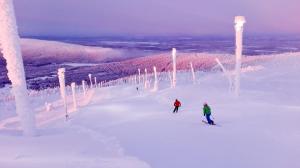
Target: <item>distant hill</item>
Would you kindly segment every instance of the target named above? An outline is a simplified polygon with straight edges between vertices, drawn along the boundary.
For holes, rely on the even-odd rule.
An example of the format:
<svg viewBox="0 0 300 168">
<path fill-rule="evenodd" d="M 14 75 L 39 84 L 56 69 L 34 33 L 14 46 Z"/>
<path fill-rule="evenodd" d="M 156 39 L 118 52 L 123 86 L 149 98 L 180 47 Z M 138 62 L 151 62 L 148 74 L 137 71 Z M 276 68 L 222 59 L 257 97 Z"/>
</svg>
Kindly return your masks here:
<svg viewBox="0 0 300 168">
<path fill-rule="evenodd" d="M 57 69 L 61 67 L 66 67 L 66 83 L 69 84 L 73 82 L 80 84 L 82 80 L 88 80 L 88 74 L 90 73 L 100 81 L 116 79 L 122 77 L 135 74 L 137 73 L 137 69 L 140 68 L 144 73 L 144 69 L 147 68 L 149 73 L 152 73 L 153 66 L 156 66 L 159 72 L 168 71 L 172 69 L 172 66 L 170 52 L 145 56 L 130 56 L 130 53 L 108 48 L 94 47 L 71 44 L 61 42 L 29 39 L 22 39 L 21 41 L 22 51 L 25 63 L 26 77 L 30 88 L 35 89 L 39 89 L 49 87 L 54 87 L 58 85 L 57 73 Z M 189 70 L 189 63 L 192 62 L 195 70 L 205 71 L 220 70 L 216 63 L 215 58 L 219 58 L 226 68 L 233 69 L 235 61 L 234 55 L 226 54 L 192 53 L 181 53 L 179 50 L 178 54 L 177 63 L 178 70 Z M 283 57 L 287 55 L 299 55 L 299 53 L 284 53 L 286 54 L 272 55 L 248 56 L 243 59 L 243 66 L 251 65 L 258 61 L 260 62 L 269 60 L 275 57 Z M 0 66 L 0 87 L 3 87 L 4 85 L 9 83 L 5 66 Z M 0 62 L 4 63 L 3 58 Z"/>
</svg>

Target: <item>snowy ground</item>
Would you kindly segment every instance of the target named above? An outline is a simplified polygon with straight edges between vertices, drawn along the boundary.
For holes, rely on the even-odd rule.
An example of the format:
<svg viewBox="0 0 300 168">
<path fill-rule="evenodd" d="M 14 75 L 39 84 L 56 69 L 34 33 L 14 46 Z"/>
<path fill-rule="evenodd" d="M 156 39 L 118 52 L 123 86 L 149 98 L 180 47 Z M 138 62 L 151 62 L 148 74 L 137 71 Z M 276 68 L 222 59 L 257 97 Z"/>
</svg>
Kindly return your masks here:
<svg viewBox="0 0 300 168">
<path fill-rule="evenodd" d="M 251 168 L 256 167 L 289 168 L 299 168 L 300 164 L 297 160 L 300 154 L 300 119 L 300 80 L 299 76 L 300 66 L 300 56 L 278 58 L 267 64 L 258 64 L 259 68 L 247 67 L 242 75 L 242 87 L 241 96 L 238 100 L 228 92 L 227 78 L 220 73 L 208 73 L 198 76 L 198 82 L 194 86 L 190 81 L 182 80 L 191 74 L 180 74 L 177 89 L 169 89 L 169 81 L 161 82 L 159 92 L 140 89 L 138 93 L 134 86 L 128 85 L 97 89 L 90 91 L 89 97 L 77 112 L 72 113 L 69 121 L 65 122 L 62 108 L 56 108 L 48 112 L 42 112 L 38 113 L 39 131 L 39 136 L 34 138 L 22 137 L 17 129 L 18 123 L 11 118 L 0 121 L 0 167 L 11 168 L 36 168 L 40 167 L 47 168 L 77 168 L 146 168 L 150 167 L 157 168 L 197 168 L 201 167 L 212 168 Z M 212 107 L 213 117 L 218 126 L 210 126 L 203 123 L 202 106 L 203 102 L 207 102 Z M 172 103 L 176 97 L 182 102 L 182 107 L 178 114 L 172 114 Z"/>
</svg>

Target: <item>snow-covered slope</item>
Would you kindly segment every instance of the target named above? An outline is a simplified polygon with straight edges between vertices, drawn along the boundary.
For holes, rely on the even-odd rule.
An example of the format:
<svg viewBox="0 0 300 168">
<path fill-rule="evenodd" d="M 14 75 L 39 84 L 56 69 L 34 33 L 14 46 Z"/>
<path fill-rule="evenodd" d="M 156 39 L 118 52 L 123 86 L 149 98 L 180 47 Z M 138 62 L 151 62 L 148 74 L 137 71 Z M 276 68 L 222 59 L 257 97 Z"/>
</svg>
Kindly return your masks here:
<svg viewBox="0 0 300 168">
<path fill-rule="evenodd" d="M 108 48 L 85 46 L 54 41 L 50 41 L 33 39 L 29 39 L 23 38 L 25 39 L 21 39 L 21 46 L 23 55 L 26 62 L 32 63 L 39 62 L 39 63 L 48 61 L 57 63 L 68 62 L 75 62 L 86 63 L 93 62 L 93 63 L 113 60 L 117 60 L 122 58 L 122 52 Z"/>
<path fill-rule="evenodd" d="M 125 85 L 91 90 L 88 98 L 78 97 L 83 103 L 79 111 L 71 113 L 71 120 L 65 122 L 63 108 L 56 102 L 56 107 L 49 111 L 42 111 L 38 113 L 39 136 L 35 138 L 20 137 L 17 119 L 10 118 L 0 121 L 0 165 L 4 167 L 39 167 L 50 168 L 70 167 L 91 168 L 102 167 L 127 168 L 142 167 L 165 168 L 199 167 L 214 168 L 226 167 L 235 168 L 263 168 L 267 167 L 278 168 L 290 167 L 295 168 L 300 167 L 298 160 L 300 153 L 300 124 L 299 120 L 300 116 L 300 80 L 299 76 L 300 66 L 300 55 L 286 55 L 263 62 L 257 62 L 253 65 L 244 68 L 241 80 L 241 98 L 236 98 L 228 92 L 227 78 L 220 72 L 213 72 L 197 73 L 197 84 L 192 84 L 190 73 L 179 73 L 177 88 L 171 89 L 167 78 L 159 82 L 159 91 L 144 90 L 141 84 L 138 92 L 135 85 Z M 210 126 L 203 123 L 202 102 L 208 102 L 212 109 L 212 115 L 217 125 Z M 172 104 L 176 97 L 183 103 L 178 114 L 172 114 Z"/>
</svg>

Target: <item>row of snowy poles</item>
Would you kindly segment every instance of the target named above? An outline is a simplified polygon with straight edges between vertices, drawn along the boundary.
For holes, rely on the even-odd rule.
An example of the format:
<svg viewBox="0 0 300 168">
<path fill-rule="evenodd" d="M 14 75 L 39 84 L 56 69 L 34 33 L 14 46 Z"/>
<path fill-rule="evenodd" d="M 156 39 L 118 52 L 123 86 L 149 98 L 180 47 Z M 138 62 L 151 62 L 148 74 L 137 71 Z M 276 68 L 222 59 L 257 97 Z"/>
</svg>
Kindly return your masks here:
<svg viewBox="0 0 300 168">
<path fill-rule="evenodd" d="M 65 68 L 59 68 L 58 71 L 59 86 L 60 90 L 61 98 L 62 98 L 65 110 L 65 114 L 66 120 L 67 120 L 69 116 L 68 112 L 66 96 L 65 72 Z M 169 78 L 171 82 L 171 87 L 175 89 L 176 83 L 176 50 L 174 47 L 172 51 L 173 65 L 173 79 L 171 76 L 169 70 Z M 73 108 L 76 112 L 77 109 L 76 92 L 76 83 L 72 81 L 71 85 L 73 104 Z M 90 82 L 90 88 L 97 88 L 99 84 L 101 88 L 103 86 L 103 82 L 100 82 L 100 84 L 97 83 L 97 79 L 98 78 L 94 77 L 94 85 L 92 79 L 92 74 L 88 75 Z M 154 75 L 154 86 L 152 90 L 153 91 L 157 91 L 158 87 L 158 77 L 156 68 L 154 65 L 153 69 Z M 143 79 L 143 81 L 145 89 L 148 89 L 150 84 L 148 83 L 150 83 L 148 79 L 148 72 L 146 68 L 145 69 L 145 73 Z M 124 79 L 126 84 L 126 80 L 131 78 L 132 81 L 132 77 L 125 77 L 125 78 L 121 78 L 117 80 L 115 80 L 116 82 L 117 83 L 113 84 L 111 80 L 109 86 L 115 85 L 118 84 L 124 83 Z M 137 75 L 135 75 L 134 82 L 135 80 L 134 84 L 140 84 L 142 79 L 141 75 L 141 71 L 142 70 L 138 69 L 138 82 L 137 79 Z M 86 84 L 85 80 L 82 80 L 82 85 L 83 95 L 86 96 L 86 90 L 87 92 Z M 195 74 L 194 69 L 192 63 L 190 63 L 193 80 L 194 84 L 195 82 Z"/>
<path fill-rule="evenodd" d="M 151 79 L 149 79 L 149 76 L 154 78 L 154 83 L 152 91 L 156 91 L 158 89 L 158 85 L 159 81 L 160 81 L 159 76 L 163 76 L 164 72 L 157 72 L 156 68 L 154 65 L 152 74 L 149 74 L 147 68 L 144 69 L 144 74 L 141 73 L 141 69 L 139 68 L 136 75 L 133 75 L 125 77 L 120 78 L 115 80 L 107 81 L 102 81 L 98 83 L 97 78 L 98 77 L 94 77 L 92 81 L 92 74 L 88 74 L 89 80 L 90 85 L 94 87 L 99 88 L 120 85 L 128 83 L 135 85 L 139 85 L 139 84 L 143 83 L 145 89 L 149 89 L 150 88 L 149 83 L 151 83 Z M 52 88 L 47 88 L 39 90 L 28 90 L 28 95 L 31 97 L 46 97 L 50 95 L 57 94 L 61 94 L 60 91 L 60 87 L 56 87 Z M 86 94 L 88 86 L 88 82 L 86 80 L 82 80 L 81 85 L 78 85 L 74 82 L 71 83 L 71 85 L 67 85 L 65 86 L 67 91 L 73 95 L 75 91 L 76 92 L 80 90 L 84 96 Z M 10 102 L 15 101 L 15 99 L 14 95 L 10 94 L 5 95 L 5 94 L 0 97 L 0 103 Z M 192 79 L 192 81 L 195 85 L 196 81 L 195 73 L 192 62 L 190 63 L 190 67 Z M 170 86 L 172 89 L 173 85 L 171 71 L 167 71 L 166 74 L 167 79 L 170 80 Z M 75 106 L 74 104 L 74 109 L 76 109 Z M 45 104 L 48 103 L 47 101 Z"/>
<path fill-rule="evenodd" d="M 66 92 L 65 75 L 65 68 L 60 68 L 59 67 L 57 75 L 58 74 L 60 93 L 61 97 L 63 101 L 65 111 L 65 115 L 66 119 L 67 120 L 69 116 L 68 112 L 66 96 Z M 73 82 L 71 84 L 72 98 L 73 104 L 73 108 L 76 112 L 77 108 L 76 91 L 76 84 L 77 83 Z M 88 75 L 90 82 L 90 88 L 104 87 L 104 82 L 102 81 L 99 83 L 98 84 L 97 79 L 98 78 L 94 77 L 94 83 L 93 85 L 92 74 L 88 74 Z M 84 96 L 88 95 L 87 94 L 87 85 L 85 80 L 82 80 L 82 91 Z"/>
<path fill-rule="evenodd" d="M 27 90 L 28 92 L 27 91 L 28 96 L 33 97 L 42 97 L 51 95 L 59 93 L 60 95 L 60 88 L 58 87 L 55 87 L 51 88 L 46 88 L 39 90 Z M 15 99 L 14 95 L 13 95 L 8 92 L 10 94 L 5 94 L 6 92 L 0 97 L 0 103 L 6 102 L 15 101 Z M 78 87 L 75 83 L 65 87 L 67 88 L 66 89 L 71 91 L 72 90 L 72 86 L 71 85 L 75 85 L 75 89 L 76 87 L 78 90 L 79 85 Z M 104 82 L 100 82 L 97 87 L 101 87 L 108 85 L 105 83 L 107 81 L 102 81 Z M 85 88 L 87 87 L 86 85 L 87 82 L 83 80 L 82 82 L 82 86 L 84 85 Z M 84 90 L 82 91 L 86 91 L 88 89 L 82 89 Z M 95 78 L 95 84 L 96 82 L 96 76 Z"/>
<path fill-rule="evenodd" d="M 24 135 L 28 136 L 32 136 L 36 135 L 36 126 L 35 115 L 28 98 L 26 81 L 22 56 L 20 48 L 19 36 L 17 31 L 17 27 L 14 9 L 13 5 L 12 0 L 1 0 L 0 3 L 0 43 L 2 48 L 2 52 L 7 64 L 8 73 L 8 77 L 12 84 L 12 90 L 15 96 L 16 110 L 20 120 Z M 239 95 L 240 85 L 241 61 L 242 55 L 242 40 L 243 26 L 245 22 L 245 18 L 242 16 L 237 16 L 235 19 L 236 41 L 236 56 L 235 79 L 234 83 L 235 93 L 237 96 Z M 176 71 L 173 71 L 173 80 L 172 84 L 176 87 Z M 173 64 L 173 69 L 176 68 L 176 64 Z"/>
<path fill-rule="evenodd" d="M 145 89 L 149 89 L 149 82 L 150 84 L 148 77 L 148 70 L 146 67 L 144 70 L 144 75 L 141 74 L 141 69 L 139 68 L 136 75 L 128 77 L 132 79 L 130 80 L 135 82 L 132 83 L 136 84 L 140 84 L 143 83 Z M 172 76 L 170 71 L 168 71 L 168 75 L 170 82 L 170 86 L 171 88 L 175 88 L 176 86 L 176 50 L 174 47 L 172 50 L 172 57 L 173 67 Z M 153 70 L 154 82 L 152 91 L 157 91 L 158 89 L 158 74 L 156 66 L 153 66 Z M 196 83 L 195 71 L 194 70 L 193 64 L 194 63 L 190 62 L 190 67 L 192 78 L 193 83 Z"/>
</svg>

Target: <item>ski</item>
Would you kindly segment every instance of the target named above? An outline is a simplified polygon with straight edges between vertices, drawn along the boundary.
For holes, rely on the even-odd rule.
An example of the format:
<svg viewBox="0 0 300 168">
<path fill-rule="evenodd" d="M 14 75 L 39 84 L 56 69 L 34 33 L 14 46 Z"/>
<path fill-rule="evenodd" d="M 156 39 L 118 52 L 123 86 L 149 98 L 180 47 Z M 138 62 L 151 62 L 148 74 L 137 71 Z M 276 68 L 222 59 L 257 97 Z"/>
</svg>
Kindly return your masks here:
<svg viewBox="0 0 300 168">
<path fill-rule="evenodd" d="M 220 125 L 213 123 L 215 124 L 209 124 L 207 121 L 203 120 L 202 121 L 202 122 L 208 125 L 219 126 L 220 126 Z"/>
</svg>

